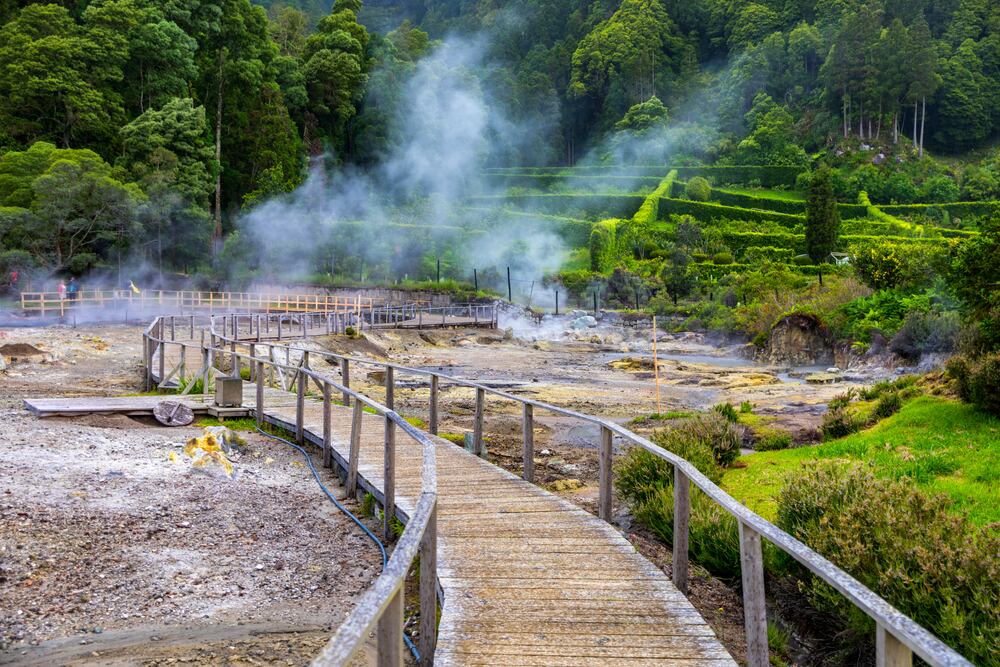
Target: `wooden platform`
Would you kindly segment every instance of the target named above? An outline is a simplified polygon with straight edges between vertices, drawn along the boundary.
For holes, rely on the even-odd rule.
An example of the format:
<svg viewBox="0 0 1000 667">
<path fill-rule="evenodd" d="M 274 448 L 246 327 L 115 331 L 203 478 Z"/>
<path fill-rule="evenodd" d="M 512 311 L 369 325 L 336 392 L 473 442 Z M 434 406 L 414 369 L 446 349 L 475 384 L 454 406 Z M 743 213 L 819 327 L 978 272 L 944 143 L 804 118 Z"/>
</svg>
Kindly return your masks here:
<svg viewBox="0 0 1000 667">
<path fill-rule="evenodd" d="M 446 328 L 494 328 L 493 320 L 477 320 L 467 317 L 447 316 L 443 318 L 437 315 L 430 314 L 422 318 L 405 320 L 388 323 L 378 323 L 365 327 L 376 329 L 423 329 Z"/>
<path fill-rule="evenodd" d="M 443 597 L 435 665 L 701 665 L 719 667 L 736 665 L 705 621 L 662 571 L 641 556 L 615 528 L 573 504 L 437 437 L 438 512 L 438 574 Z M 161 397 L 125 397 L 117 399 L 31 399 L 24 404 L 37 414 L 80 414 L 109 411 L 150 410 Z M 404 519 L 415 506 L 420 487 L 420 447 L 402 432 L 397 435 L 396 508 Z M 375 415 L 364 414 L 359 469 L 361 486 L 380 497 L 383 478 L 383 420 Z M 291 429 L 295 427 L 295 394 L 268 388 L 265 399 L 265 420 Z M 334 457 L 342 467 L 348 458 L 351 410 L 333 406 Z M 306 397 L 305 437 L 314 443 L 322 443 L 322 406 L 316 399 Z M 185 399 L 196 410 L 208 409 L 201 397 Z M 255 386 L 245 383 L 245 405 L 250 406 Z"/>
</svg>

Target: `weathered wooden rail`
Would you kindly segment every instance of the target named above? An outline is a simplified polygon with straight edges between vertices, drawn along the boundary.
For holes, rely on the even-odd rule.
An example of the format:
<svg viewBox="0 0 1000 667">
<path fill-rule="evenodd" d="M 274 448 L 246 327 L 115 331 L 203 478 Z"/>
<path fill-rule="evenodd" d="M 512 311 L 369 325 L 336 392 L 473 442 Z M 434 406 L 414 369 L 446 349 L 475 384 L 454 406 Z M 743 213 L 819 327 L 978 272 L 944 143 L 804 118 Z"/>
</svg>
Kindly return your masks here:
<svg viewBox="0 0 1000 667">
<path fill-rule="evenodd" d="M 276 312 L 356 312 L 369 311 L 374 305 L 372 298 L 352 297 L 337 297 L 324 294 L 254 293 L 175 290 L 142 290 L 138 293 L 130 289 L 88 290 L 79 290 L 73 298 L 54 292 L 21 292 L 21 308 L 26 314 L 51 315 L 63 316 L 76 310 L 91 308 L 98 309 L 128 307 L 142 310 L 149 309 L 155 312 L 178 311 L 232 312 L 236 310 L 253 310 L 267 313 Z"/>
<path fill-rule="evenodd" d="M 681 592 L 688 592 L 688 530 L 691 484 L 731 514 L 738 521 L 747 643 L 747 662 L 753 667 L 769 665 L 762 548 L 763 538 L 795 559 L 814 575 L 834 588 L 876 623 L 876 659 L 879 667 L 911 665 L 914 653 L 932 666 L 970 666 L 970 662 L 824 557 L 736 501 L 685 460 L 609 420 L 514 395 L 473 382 L 440 373 L 387 362 L 337 354 L 246 338 L 236 318 L 214 318 L 206 342 L 180 343 L 165 336 L 164 318 L 157 318 L 143 334 L 147 377 L 163 383 L 183 365 L 183 352 L 177 365 L 166 374 L 165 358 L 167 346 L 194 346 L 204 362 L 200 370 L 207 388 L 217 362 L 228 357 L 228 373 L 238 373 L 243 364 L 251 365 L 258 389 L 257 419 L 264 417 L 263 385 L 277 376 L 285 388 L 295 387 L 297 399 L 293 414 L 296 436 L 305 439 L 305 397 L 310 381 L 321 387 L 324 458 L 331 456 L 330 413 L 334 395 L 341 394 L 345 405 L 353 405 L 350 453 L 345 461 L 349 486 L 358 474 L 356 434 L 365 405 L 385 419 L 382 499 L 387 532 L 389 518 L 395 514 L 395 430 L 400 427 L 428 452 L 434 451 L 431 437 L 406 423 L 393 409 L 396 383 L 401 375 L 426 377 L 429 381 L 428 432 L 436 435 L 439 423 L 438 404 L 441 382 L 475 391 L 473 453 L 482 453 L 486 396 L 519 404 L 522 408 L 524 481 L 533 482 L 533 439 L 535 410 L 594 424 L 600 434 L 599 498 L 598 515 L 604 522 L 612 519 L 614 440 L 642 448 L 674 466 L 674 506 L 673 583 Z M 424 560 L 435 561 L 436 523 L 433 506 L 425 506 L 422 512 L 412 514 L 389 569 L 366 594 L 314 664 L 343 665 L 360 646 L 370 629 L 378 625 L 380 664 L 399 664 L 399 649 L 390 639 L 401 625 L 401 588 L 405 573 L 421 544 L 421 600 L 429 602 L 433 572 Z M 384 372 L 385 405 L 379 404 L 350 388 L 350 369 L 354 366 L 371 366 Z M 436 499 L 437 490 L 427 464 L 433 465 L 433 455 L 425 454 L 421 464 L 422 495 Z M 322 358 L 340 368 L 340 383 L 310 369 L 310 359 Z M 495 662 L 517 662 L 519 654 L 491 656 Z M 554 660 L 534 664 L 580 664 L 579 659 Z M 473 482 L 468 489 L 470 503 L 478 490 Z M 422 626 L 421 642 L 432 645 Z M 614 651 L 593 654 L 615 659 Z M 422 663 L 432 658 L 422 650 Z M 427 633 L 434 634 L 428 621 Z M 392 646 L 383 649 L 383 640 Z M 630 583 L 640 587 L 640 579 Z"/>
</svg>

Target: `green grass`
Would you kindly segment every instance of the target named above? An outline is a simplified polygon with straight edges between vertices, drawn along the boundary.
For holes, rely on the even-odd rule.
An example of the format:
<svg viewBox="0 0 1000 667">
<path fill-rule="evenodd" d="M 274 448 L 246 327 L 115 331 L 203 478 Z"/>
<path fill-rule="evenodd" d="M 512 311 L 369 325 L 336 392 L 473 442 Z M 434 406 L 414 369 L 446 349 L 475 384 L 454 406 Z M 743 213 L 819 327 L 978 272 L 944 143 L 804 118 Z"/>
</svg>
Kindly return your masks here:
<svg viewBox="0 0 1000 667">
<path fill-rule="evenodd" d="M 970 406 L 953 401 L 934 397 L 921 397 L 905 405 L 899 413 L 860 433 L 812 447 L 754 453 L 738 459 L 747 467 L 727 469 L 721 485 L 737 499 L 766 518 L 774 520 L 777 507 L 777 498 L 786 477 L 811 461 L 836 459 L 868 462 L 879 476 L 912 479 L 920 489 L 932 493 L 944 493 L 952 499 L 956 510 L 968 512 L 971 521 L 979 525 L 1000 521 L 1000 467 L 995 463 L 1000 454 L 1000 420 L 978 412 Z"/>
<path fill-rule="evenodd" d="M 805 201 L 805 194 L 800 192 L 791 190 L 765 188 L 755 188 L 732 185 L 728 185 L 714 189 L 724 192 L 788 201 Z"/>
</svg>

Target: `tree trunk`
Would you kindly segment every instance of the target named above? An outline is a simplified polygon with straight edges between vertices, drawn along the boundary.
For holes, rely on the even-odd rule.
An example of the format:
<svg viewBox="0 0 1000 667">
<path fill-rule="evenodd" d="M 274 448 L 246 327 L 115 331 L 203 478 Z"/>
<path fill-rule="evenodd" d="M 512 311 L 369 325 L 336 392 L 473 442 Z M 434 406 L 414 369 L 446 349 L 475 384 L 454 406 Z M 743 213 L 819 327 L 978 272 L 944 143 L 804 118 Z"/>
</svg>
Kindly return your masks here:
<svg viewBox="0 0 1000 667">
<path fill-rule="evenodd" d="M 898 122 L 899 120 L 898 115 L 898 110 L 893 116 L 893 144 L 896 145 L 898 144 Z"/>
<path fill-rule="evenodd" d="M 213 234 L 213 252 L 217 253 L 220 248 L 222 236 L 222 223 L 221 206 L 222 202 L 221 191 L 221 158 L 222 152 L 221 143 L 223 108 L 223 73 L 224 55 L 220 49 L 218 60 L 218 78 L 215 135 L 215 155 L 217 171 L 215 189 L 215 209 L 214 213 L 215 223 Z"/>
<path fill-rule="evenodd" d="M 920 142 L 919 157 L 923 157 L 924 147 L 924 133 L 926 118 L 926 96 L 922 100 L 922 114 L 921 119 L 920 138 Z"/>
<path fill-rule="evenodd" d="M 843 133 L 844 138 L 847 139 L 849 131 L 848 126 L 848 100 L 845 86 L 842 97 Z"/>
<path fill-rule="evenodd" d="M 918 104 L 916 100 L 914 103 L 913 136 L 912 137 L 914 151 L 918 149 L 917 121 L 918 115 Z"/>
<path fill-rule="evenodd" d="M 819 285 L 823 287 L 823 276 L 822 267 L 823 266 L 819 265 L 819 270 L 818 274 L 819 280 Z"/>
</svg>

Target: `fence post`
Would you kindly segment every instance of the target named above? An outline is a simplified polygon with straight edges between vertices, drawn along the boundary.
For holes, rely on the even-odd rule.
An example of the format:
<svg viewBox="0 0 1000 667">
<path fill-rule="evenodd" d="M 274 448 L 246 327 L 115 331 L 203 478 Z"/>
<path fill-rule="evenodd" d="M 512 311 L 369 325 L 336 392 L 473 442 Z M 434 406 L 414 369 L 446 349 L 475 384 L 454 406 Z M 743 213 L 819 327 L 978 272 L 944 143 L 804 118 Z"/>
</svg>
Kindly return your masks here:
<svg viewBox="0 0 1000 667">
<path fill-rule="evenodd" d="M 395 487 L 395 424 L 387 413 L 385 417 L 383 466 L 384 496 L 383 534 L 386 541 L 392 538 L 392 525 L 391 521 L 395 513 L 395 501 L 394 497 Z"/>
<path fill-rule="evenodd" d="M 403 606 L 403 588 L 401 584 L 386 606 L 377 623 L 377 661 L 378 667 L 398 667 L 403 664 L 402 659 Z"/>
<path fill-rule="evenodd" d="M 256 386 L 256 419 L 258 427 L 262 426 L 264 422 L 264 416 L 263 412 L 264 408 L 264 364 L 261 360 L 256 363 L 256 375 L 258 379 Z"/>
<path fill-rule="evenodd" d="M 211 378 L 211 369 L 213 361 L 212 356 L 212 348 L 202 346 L 203 358 L 203 373 L 202 377 L 203 385 L 203 395 L 209 395 L 209 385 Z"/>
<path fill-rule="evenodd" d="M 363 404 L 359 399 L 355 398 L 353 408 L 348 465 L 347 492 L 349 496 L 354 497 L 357 491 L 358 462 L 362 424 L 363 410 Z"/>
<path fill-rule="evenodd" d="M 164 382 L 165 374 L 165 355 L 166 351 L 164 343 L 165 339 L 165 325 L 164 318 L 159 318 L 158 337 L 159 341 L 156 348 L 159 350 L 159 369 L 158 384 Z"/>
<path fill-rule="evenodd" d="M 533 405 L 527 403 L 522 404 L 523 412 L 522 426 L 523 442 L 522 454 L 523 466 L 523 479 L 529 482 L 533 482 L 534 478 L 534 464 L 533 460 L 534 452 Z"/>
<path fill-rule="evenodd" d="M 332 424 L 331 388 L 329 382 L 324 382 L 322 386 L 323 398 L 323 467 L 332 468 Z"/>
<path fill-rule="evenodd" d="M 179 381 L 178 379 L 179 386 L 182 390 L 185 382 L 186 370 L 186 345 L 180 345 L 180 360 L 178 369 L 179 375 Z"/>
<path fill-rule="evenodd" d="M 437 601 L 436 593 L 437 547 L 436 523 L 437 503 L 435 498 L 428 520 L 421 544 L 419 556 L 420 560 L 419 588 L 421 613 L 419 650 L 421 667 L 432 667 L 436 641 Z"/>
<path fill-rule="evenodd" d="M 476 456 L 482 456 L 483 448 L 483 431 L 484 411 L 485 391 L 481 388 L 476 388 L 476 397 L 474 423 L 473 452 Z"/>
<path fill-rule="evenodd" d="M 170 337 L 171 341 L 176 340 L 175 317 L 176 316 L 170 316 Z"/>
<path fill-rule="evenodd" d="M 394 410 L 394 367 L 387 365 L 386 368 L 385 379 L 386 405 L 390 410 Z"/>
<path fill-rule="evenodd" d="M 887 630 L 883 625 L 877 623 L 876 632 L 876 667 L 912 667 L 912 651 Z"/>
<path fill-rule="evenodd" d="M 297 382 L 296 411 L 296 442 L 301 445 L 304 441 L 304 404 L 307 376 L 304 369 L 299 369 L 298 373 Z"/>
<path fill-rule="evenodd" d="M 612 455 L 613 433 L 608 427 L 601 425 L 601 436 L 599 466 L 599 517 L 606 521 L 610 521 L 612 517 Z"/>
<path fill-rule="evenodd" d="M 438 435 L 438 401 L 439 379 L 437 375 L 431 375 L 430 386 L 430 405 L 429 426 L 430 434 Z"/>
<path fill-rule="evenodd" d="M 675 475 L 674 488 L 674 517 L 673 540 L 672 578 L 676 588 L 686 595 L 688 591 L 688 576 L 690 497 L 690 480 L 678 467 L 674 466 Z"/>
<path fill-rule="evenodd" d="M 343 402 L 344 406 L 349 406 L 351 399 L 350 393 L 346 389 L 350 388 L 350 369 L 349 360 L 346 358 L 342 358 L 341 360 L 342 386 L 346 388 L 343 394 Z"/>
<path fill-rule="evenodd" d="M 740 521 L 739 526 L 741 569 L 747 650 L 747 667 L 769 667 L 767 635 L 767 628 L 761 538 L 757 532 Z"/>
</svg>

